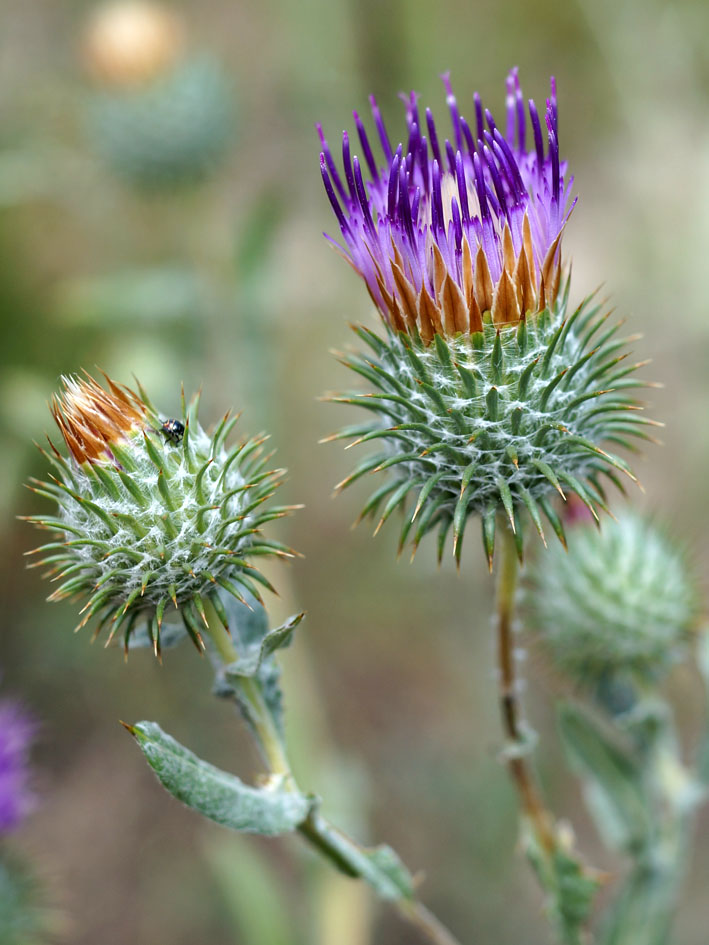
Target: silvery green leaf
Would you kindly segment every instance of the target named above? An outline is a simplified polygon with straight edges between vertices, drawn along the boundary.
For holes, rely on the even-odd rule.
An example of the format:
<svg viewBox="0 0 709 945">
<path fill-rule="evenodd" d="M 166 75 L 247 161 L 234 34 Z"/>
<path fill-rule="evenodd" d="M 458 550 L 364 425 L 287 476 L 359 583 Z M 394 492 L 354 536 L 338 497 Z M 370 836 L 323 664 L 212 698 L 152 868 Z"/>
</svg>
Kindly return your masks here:
<svg viewBox="0 0 709 945">
<path fill-rule="evenodd" d="M 304 617 L 304 612 L 289 618 L 281 627 L 267 632 L 260 641 L 245 647 L 237 661 L 226 666 L 224 671 L 227 678 L 238 677 L 251 677 L 257 674 L 265 660 L 277 650 L 289 646 L 295 629 Z"/>
<path fill-rule="evenodd" d="M 588 803 L 599 831 L 612 848 L 633 852 L 643 845 L 652 831 L 651 816 L 643 786 L 642 770 L 628 752 L 624 752 L 618 743 L 611 738 L 591 716 L 579 707 L 566 702 L 559 707 L 558 722 L 560 736 L 570 764 L 583 780 Z"/>
<path fill-rule="evenodd" d="M 279 730 L 283 732 L 282 694 L 279 681 L 280 671 L 274 656 L 275 651 L 290 645 L 295 627 L 302 621 L 303 614 L 292 617 L 280 628 L 269 630 L 268 616 L 264 607 L 253 597 L 247 594 L 248 606 L 239 602 L 231 594 L 220 593 L 220 598 L 229 621 L 229 626 L 239 658 L 237 662 L 221 669 L 218 675 L 217 692 L 222 696 L 236 698 L 246 718 L 250 722 L 247 704 L 240 697 L 240 677 L 255 678 L 260 684 L 265 701 Z"/>
<path fill-rule="evenodd" d="M 301 794 L 287 789 L 281 779 L 274 779 L 266 786 L 257 788 L 246 785 L 237 777 L 223 771 L 200 759 L 163 731 L 156 723 L 144 721 L 128 727 L 157 777 L 169 793 L 189 807 L 219 824 L 241 831 L 271 836 L 292 832 L 304 821 L 310 810 L 311 802 Z"/>
</svg>

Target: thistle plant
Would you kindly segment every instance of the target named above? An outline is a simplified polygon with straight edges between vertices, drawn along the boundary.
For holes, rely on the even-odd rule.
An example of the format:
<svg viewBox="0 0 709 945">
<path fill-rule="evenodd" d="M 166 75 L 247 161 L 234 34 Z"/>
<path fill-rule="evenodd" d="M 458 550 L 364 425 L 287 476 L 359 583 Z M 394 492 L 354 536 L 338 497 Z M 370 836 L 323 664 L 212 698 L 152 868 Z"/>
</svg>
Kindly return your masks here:
<svg viewBox="0 0 709 945">
<path fill-rule="evenodd" d="M 400 551 L 410 539 L 415 551 L 425 534 L 436 528 L 439 561 L 451 532 L 454 557 L 460 566 L 463 536 L 471 516 L 480 517 L 485 553 L 492 571 L 497 534 L 501 533 L 497 602 L 499 700 L 507 745 L 503 753 L 522 800 L 525 849 L 545 889 L 551 917 L 563 942 L 580 942 L 599 879 L 574 852 L 569 833 L 546 809 L 527 759 L 532 743 L 519 698 L 513 643 L 514 612 L 519 562 L 524 558 L 526 526 L 530 521 L 546 544 L 542 515 L 564 545 L 564 525 L 551 499 L 575 494 L 595 520 L 607 507 L 606 482 L 622 487 L 619 474 L 635 479 L 626 461 L 611 451 L 648 436 L 635 389 L 643 386 L 627 356 L 630 339 L 618 337 L 619 326 L 591 296 L 574 308 L 570 303 L 570 270 L 563 266 L 561 239 L 574 204 L 567 165 L 560 155 L 556 90 L 553 78 L 542 121 L 533 99 L 525 104 L 516 69 L 507 78 L 507 111 L 504 133 L 477 95 L 473 97 L 474 122 L 464 119 L 447 75 L 443 78 L 452 128 L 444 143 L 429 108 L 422 119 L 415 92 L 405 98 L 405 142 L 394 146 L 373 97 L 369 104 L 384 160 L 377 158 L 359 114 L 353 113 L 363 159 L 352 156 L 349 135 L 342 134 L 342 173 L 320 128 L 320 166 L 325 189 L 339 225 L 342 242 L 334 244 L 363 280 L 383 322 L 380 333 L 359 325 L 354 331 L 369 350 L 342 355 L 341 362 L 367 380 L 367 389 L 332 397 L 333 401 L 361 406 L 373 416 L 328 438 L 351 440 L 350 446 L 377 440 L 378 448 L 339 485 L 342 489 L 369 473 L 388 472 L 365 504 L 362 516 L 378 515 L 377 530 L 397 510 L 401 512 Z"/>
<path fill-rule="evenodd" d="M 527 584 L 526 609 L 553 664 L 572 682 L 577 696 L 558 705 L 559 732 L 571 766 L 582 780 L 588 807 L 606 844 L 631 864 L 605 916 L 599 921 L 597 939 L 600 945 L 667 945 L 671 940 L 671 927 L 688 859 L 691 827 L 698 805 L 705 797 L 704 772 L 682 758 L 672 707 L 662 686 L 670 666 L 688 657 L 700 624 L 699 598 L 686 553 L 678 549 L 663 530 L 645 517 L 624 511 L 616 522 L 606 521 L 600 531 L 584 520 L 570 527 L 568 555 L 555 547 L 534 565 Z"/>
<path fill-rule="evenodd" d="M 366 182 L 357 156 L 351 157 L 349 135 L 343 134 L 341 177 L 322 131 L 321 172 L 344 239 L 340 250 L 363 278 L 383 320 L 383 333 L 355 328 L 369 352 L 344 355 L 342 361 L 369 382 L 370 390 L 335 397 L 335 401 L 359 405 L 374 415 L 370 421 L 334 434 L 360 444 L 376 441 L 380 448 L 339 485 L 345 487 L 371 471 L 392 470 L 366 503 L 363 514 L 381 513 L 378 527 L 397 509 L 404 510 L 399 547 L 412 537 L 414 550 L 425 534 L 438 527 L 439 557 L 451 530 L 455 557 L 460 560 L 464 530 L 471 515 L 480 516 L 486 554 L 492 567 L 498 512 L 507 519 L 522 556 L 524 511 L 543 539 L 542 513 L 563 541 L 563 526 L 549 499 L 555 493 L 575 492 L 595 516 L 606 507 L 604 478 L 616 483 L 618 472 L 632 476 L 625 461 L 609 451 L 609 444 L 628 446 L 648 422 L 637 414 L 635 364 L 625 365 L 627 340 L 617 339 L 618 325 L 590 298 L 574 309 L 569 305 L 569 280 L 562 274 L 561 237 L 573 205 L 566 163 L 560 159 L 555 85 L 545 107 L 545 135 L 533 99 L 525 106 L 515 70 L 508 79 L 507 133 L 503 135 L 475 95 L 475 133 L 461 115 L 447 76 L 445 82 L 453 132 L 444 147 L 429 109 L 423 125 L 414 92 L 406 102 L 407 145 L 393 150 L 374 98 L 371 107 L 384 155 L 384 164 L 377 163 L 360 117 L 355 119 L 369 177 Z M 533 133 L 528 147 L 527 110 Z"/>
<path fill-rule="evenodd" d="M 263 534 L 266 524 L 293 511 L 297 506 L 276 506 L 269 502 L 285 471 L 269 469 L 264 437 L 244 438 L 229 447 L 226 442 L 239 417 L 226 414 L 210 435 L 199 425 L 197 397 L 187 406 L 183 393 L 180 418 L 160 415 L 141 386 L 136 391 L 105 378 L 105 388 L 88 376 L 64 379 L 64 391 L 52 399 L 51 410 L 67 450 L 66 457 L 53 443 L 44 453 L 56 471 L 47 482 L 33 482 L 33 490 L 56 505 L 55 515 L 30 516 L 30 522 L 53 533 L 55 539 L 35 549 L 58 587 L 49 600 L 83 599 L 79 628 L 93 620 L 95 637 L 107 629 L 106 645 L 121 637 L 126 654 L 133 648 L 150 646 L 159 658 L 163 648 L 189 636 L 199 651 L 207 653 L 215 669 L 215 694 L 235 704 L 255 737 L 267 770 L 256 787 L 201 760 L 150 721 L 127 726 L 164 787 L 182 802 L 215 822 L 236 830 L 274 836 L 297 831 L 313 848 L 347 876 L 362 879 L 436 945 L 456 945 L 456 940 L 415 897 L 412 877 L 390 847 L 364 848 L 335 828 L 320 814 L 318 797 L 301 792 L 292 773 L 285 742 L 282 693 L 275 652 L 289 645 L 303 613 L 272 630 L 258 586 L 274 589 L 254 563 L 262 556 L 293 557 L 291 549 Z M 182 626 L 168 619 L 177 614 Z"/>
</svg>

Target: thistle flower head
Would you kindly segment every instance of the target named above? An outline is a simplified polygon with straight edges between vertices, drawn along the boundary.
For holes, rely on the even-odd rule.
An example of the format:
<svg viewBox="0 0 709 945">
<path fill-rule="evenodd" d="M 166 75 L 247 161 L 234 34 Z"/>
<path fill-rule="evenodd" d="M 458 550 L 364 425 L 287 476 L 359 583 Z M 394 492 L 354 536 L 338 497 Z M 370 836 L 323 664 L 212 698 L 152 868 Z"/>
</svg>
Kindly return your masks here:
<svg viewBox="0 0 709 945">
<path fill-rule="evenodd" d="M 602 681 L 625 675 L 656 679 L 682 655 L 698 617 L 698 595 L 684 555 L 652 521 L 626 510 L 616 522 L 607 520 L 599 531 L 581 520 L 568 529 L 568 554 L 556 547 L 538 559 L 530 575 L 527 602 L 533 621 L 559 667 L 584 686 L 593 686 Z"/>
<path fill-rule="evenodd" d="M 353 113 L 366 167 L 351 153 L 348 133 L 343 133 L 342 160 L 344 173 L 340 174 L 321 128 L 321 171 L 327 193 L 339 223 L 344 246 L 340 248 L 363 279 L 384 320 L 396 330 L 419 334 L 427 344 L 435 333 L 451 336 L 482 330 L 482 314 L 490 310 L 494 324 L 516 322 L 527 313 L 539 312 L 556 299 L 560 280 L 560 239 L 569 208 L 571 180 L 566 180 L 566 164 L 560 160 L 555 80 L 544 113 L 545 130 L 533 100 L 524 103 L 516 68 L 507 79 L 507 120 L 504 134 L 476 95 L 474 101 L 475 121 L 470 124 L 462 117 L 447 74 L 443 78 L 452 125 L 449 138 L 443 141 L 428 107 L 422 119 L 416 93 L 405 96 L 407 141 L 394 149 L 374 98 L 369 100 L 385 162 L 378 161 L 358 113 Z"/>
<path fill-rule="evenodd" d="M 110 626 L 109 641 L 121 630 L 126 648 L 139 622 L 145 623 L 156 654 L 160 652 L 162 622 L 168 608 L 178 608 L 188 634 L 201 647 L 200 627 L 204 622 L 204 598 L 209 597 L 222 617 L 218 588 L 243 601 L 245 591 L 259 598 L 256 583 L 271 586 L 248 559 L 265 554 L 289 554 L 286 548 L 261 536 L 261 525 L 290 511 L 290 507 L 263 507 L 281 481 L 283 470 L 269 470 L 263 446 L 266 436 L 241 440 L 230 448 L 225 443 L 238 418 L 226 414 L 211 436 L 198 423 L 198 397 L 187 407 L 183 396 L 181 419 L 163 418 L 151 404 L 142 388 L 135 392 L 106 378 L 106 389 L 88 377 L 64 379 L 64 392 L 52 400 L 52 412 L 70 454 L 66 459 L 53 445 L 47 455 L 58 473 L 47 482 L 35 483 L 35 491 L 57 503 L 56 516 L 33 516 L 32 522 L 55 533 L 56 539 L 38 549 L 58 586 L 49 600 L 71 597 L 87 598 L 80 627 L 96 617 L 96 634 L 106 625 Z"/>
<path fill-rule="evenodd" d="M 439 528 L 439 558 L 451 530 L 458 562 L 466 523 L 472 514 L 482 515 L 484 549 L 492 565 L 496 522 L 501 512 L 515 533 L 520 557 L 523 549 L 522 527 L 525 510 L 543 540 L 542 513 L 563 542 L 563 526 L 548 498 L 576 492 L 595 517 L 606 502 L 602 476 L 617 483 L 616 470 L 632 476 L 626 462 L 607 449 L 612 443 L 629 447 L 651 422 L 638 415 L 641 404 L 630 395 L 642 383 L 631 376 L 638 365 L 621 364 L 628 354 L 602 309 L 589 299 L 573 310 L 569 304 L 569 282 L 561 283 L 560 238 L 570 210 L 566 165 L 559 158 L 557 109 L 554 83 L 545 111 L 546 141 L 533 100 L 525 108 L 515 69 L 508 79 L 507 129 L 504 135 L 475 96 L 475 135 L 461 114 L 446 77 L 453 140 L 442 145 L 429 111 L 421 122 L 415 94 L 407 99 L 407 146 L 393 149 L 375 103 L 371 106 L 387 165 L 379 167 L 359 117 L 355 117 L 369 178 L 365 185 L 359 160 L 351 158 L 348 135 L 343 138 L 344 183 L 324 139 L 321 163 L 325 187 L 340 224 L 346 258 L 363 277 L 384 321 L 384 336 L 363 328 L 355 329 L 370 351 L 342 356 L 343 363 L 365 378 L 371 389 L 334 398 L 366 408 L 374 418 L 333 435 L 360 443 L 374 441 L 381 447 L 340 485 L 347 485 L 369 472 L 390 469 L 389 480 L 372 494 L 362 514 L 381 514 L 377 528 L 396 510 L 404 511 L 400 547 L 411 537 L 415 550 L 424 534 Z"/>
</svg>

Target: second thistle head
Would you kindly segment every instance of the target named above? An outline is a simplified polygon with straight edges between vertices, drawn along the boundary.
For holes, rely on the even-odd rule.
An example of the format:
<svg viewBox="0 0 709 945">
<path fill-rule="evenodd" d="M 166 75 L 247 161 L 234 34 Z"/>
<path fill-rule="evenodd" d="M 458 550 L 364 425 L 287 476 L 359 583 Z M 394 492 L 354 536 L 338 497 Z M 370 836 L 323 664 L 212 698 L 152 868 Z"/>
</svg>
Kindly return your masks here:
<svg viewBox="0 0 709 945">
<path fill-rule="evenodd" d="M 171 607 L 177 608 L 192 639 L 201 648 L 200 629 L 206 625 L 205 601 L 209 599 L 226 625 L 219 589 L 241 600 L 250 595 L 259 598 L 257 585 L 271 585 L 250 560 L 261 555 L 287 555 L 289 550 L 261 535 L 263 524 L 289 512 L 291 507 L 263 506 L 280 484 L 284 470 L 269 470 L 262 446 L 266 437 L 244 438 L 229 448 L 226 441 L 239 417 L 226 414 L 211 436 L 198 423 L 198 397 L 186 406 L 183 396 L 181 418 L 164 418 L 154 407 L 141 387 L 137 393 L 106 378 L 106 389 L 87 375 L 85 379 L 65 378 L 63 392 L 52 399 L 52 413 L 69 452 L 65 458 L 53 445 L 47 455 L 57 473 L 47 482 L 34 483 L 34 490 L 57 504 L 54 516 L 35 516 L 29 521 L 54 533 L 54 539 L 37 550 L 58 585 L 50 599 L 85 598 L 80 627 L 95 618 L 97 634 L 104 626 L 110 627 L 109 640 L 120 632 L 127 647 L 135 627 L 146 623 L 155 651 L 159 655 L 163 619 Z"/>
<path fill-rule="evenodd" d="M 401 546 L 411 537 L 415 548 L 425 533 L 439 528 L 439 554 L 452 530 L 454 554 L 459 561 L 464 528 L 472 513 L 482 516 L 484 549 L 492 562 L 496 521 L 501 514 L 515 533 L 521 555 L 524 512 L 543 538 L 542 513 L 563 541 L 563 526 L 549 500 L 555 494 L 576 493 L 596 517 L 605 504 L 604 478 L 617 483 L 617 472 L 631 475 L 625 461 L 610 451 L 615 443 L 626 447 L 651 422 L 641 417 L 631 391 L 639 385 L 617 328 L 590 299 L 574 310 L 569 304 L 569 282 L 562 275 L 561 236 L 572 207 L 566 162 L 560 158 L 556 93 L 553 80 L 542 123 L 533 99 L 525 103 L 515 69 L 507 81 L 507 113 L 503 131 L 475 94 L 472 123 L 464 119 L 447 77 L 443 77 L 451 123 L 448 139 L 437 128 L 429 108 L 422 118 L 415 93 L 407 97 L 404 141 L 394 146 L 373 98 L 372 113 L 384 160 L 378 159 L 358 114 L 354 113 L 363 161 L 352 155 L 348 134 L 343 134 L 341 173 L 321 132 L 321 172 L 342 236 L 341 252 L 363 279 L 383 321 L 384 335 L 359 327 L 356 332 L 370 351 L 342 356 L 345 364 L 367 380 L 370 390 L 334 398 L 366 408 L 373 418 L 336 435 L 358 443 L 376 441 L 380 448 L 343 482 L 345 486 L 371 471 L 390 469 L 388 481 L 370 497 L 363 514 L 380 512 L 380 525 L 397 509 L 404 510 Z"/>
</svg>

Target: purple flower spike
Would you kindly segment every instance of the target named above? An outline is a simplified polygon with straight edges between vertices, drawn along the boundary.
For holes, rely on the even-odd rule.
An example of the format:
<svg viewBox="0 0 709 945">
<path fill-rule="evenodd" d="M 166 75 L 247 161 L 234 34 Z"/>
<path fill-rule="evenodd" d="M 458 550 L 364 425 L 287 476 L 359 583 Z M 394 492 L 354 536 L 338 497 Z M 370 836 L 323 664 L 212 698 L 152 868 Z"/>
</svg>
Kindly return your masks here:
<svg viewBox="0 0 709 945">
<path fill-rule="evenodd" d="M 35 724 L 18 704 L 10 700 L 0 701 L 0 835 L 10 831 L 18 826 L 33 806 L 34 799 L 29 787 L 29 750 L 36 728 Z"/>
<path fill-rule="evenodd" d="M 542 124 L 532 99 L 525 105 L 516 67 L 507 78 L 505 135 L 476 93 L 473 99 L 475 138 L 456 98 L 447 73 L 442 77 L 452 130 L 440 136 L 429 108 L 422 126 L 415 93 L 401 96 L 406 108 L 406 133 L 395 152 L 374 97 L 369 98 L 376 134 L 369 138 L 358 113 L 353 114 L 364 161 L 351 158 L 349 135 L 343 133 L 343 175 L 339 174 L 320 127 L 322 177 L 341 230 L 344 254 L 363 278 L 384 320 L 396 331 L 418 332 L 427 344 L 435 334 L 473 333 L 482 329 L 484 313 L 491 312 L 495 324 L 513 323 L 555 304 L 561 273 L 560 237 L 573 205 L 569 199 L 572 181 L 559 154 L 556 90 L 553 78 Z M 370 143 L 378 137 L 385 160 L 378 165 Z"/>
</svg>

